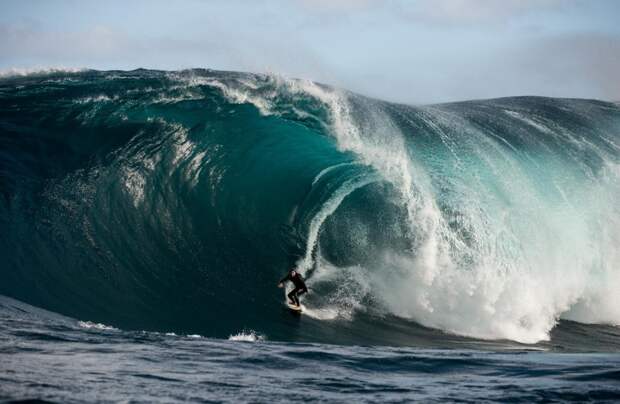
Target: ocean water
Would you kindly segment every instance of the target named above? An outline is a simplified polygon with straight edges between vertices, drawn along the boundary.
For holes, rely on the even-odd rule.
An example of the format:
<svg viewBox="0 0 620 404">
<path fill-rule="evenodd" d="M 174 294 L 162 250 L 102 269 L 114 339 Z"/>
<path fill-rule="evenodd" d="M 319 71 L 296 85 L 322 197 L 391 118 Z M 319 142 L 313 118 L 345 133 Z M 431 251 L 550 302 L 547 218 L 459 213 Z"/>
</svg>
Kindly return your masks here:
<svg viewBox="0 0 620 404">
<path fill-rule="evenodd" d="M 48 402 L 288 402 L 292 401 L 315 402 L 455 402 L 616 401 L 620 399 L 620 353 L 557 353 L 531 347 L 507 347 L 490 349 L 481 343 L 475 348 L 425 349 L 421 348 L 272 342 L 250 330 L 229 336 L 228 340 L 206 338 L 196 335 L 121 330 L 101 324 L 78 321 L 47 312 L 4 297 L 0 302 L 0 355 L 1 359 L 0 398 L 9 402 L 13 400 L 36 399 Z M 617 330 L 607 330 L 617 339 L 620 335 Z"/>
<path fill-rule="evenodd" d="M 0 400 L 41 399 L 56 402 L 89 401 L 411 401 L 460 401 L 617 400 L 620 331 L 620 106 L 595 100 L 518 97 L 423 106 L 393 104 L 316 83 L 275 76 L 205 70 L 170 72 L 138 70 L 29 73 L 0 80 Z M 311 293 L 303 297 L 304 313 L 295 317 L 284 306 L 285 297 L 275 284 L 291 265 L 303 272 Z"/>
</svg>

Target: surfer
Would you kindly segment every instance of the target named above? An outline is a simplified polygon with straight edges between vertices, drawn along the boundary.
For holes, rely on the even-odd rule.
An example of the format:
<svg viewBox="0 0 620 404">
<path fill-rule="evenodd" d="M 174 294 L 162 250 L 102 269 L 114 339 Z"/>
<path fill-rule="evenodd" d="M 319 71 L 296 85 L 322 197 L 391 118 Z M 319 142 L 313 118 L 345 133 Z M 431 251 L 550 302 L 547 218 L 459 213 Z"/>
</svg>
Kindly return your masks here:
<svg viewBox="0 0 620 404">
<path fill-rule="evenodd" d="M 284 286 L 284 282 L 291 281 L 295 287 L 291 292 L 287 294 L 291 304 L 299 307 L 300 303 L 298 297 L 302 294 L 308 292 L 306 285 L 300 273 L 295 270 L 296 269 L 291 269 L 284 278 L 281 279 L 278 285 L 280 288 Z"/>
</svg>

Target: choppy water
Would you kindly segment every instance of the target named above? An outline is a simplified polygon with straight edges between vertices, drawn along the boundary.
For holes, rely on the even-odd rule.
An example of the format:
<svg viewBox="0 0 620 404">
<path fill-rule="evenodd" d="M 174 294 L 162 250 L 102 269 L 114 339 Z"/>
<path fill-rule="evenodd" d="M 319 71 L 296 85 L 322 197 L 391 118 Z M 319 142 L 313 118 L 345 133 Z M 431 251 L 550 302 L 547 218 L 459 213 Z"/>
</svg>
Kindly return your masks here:
<svg viewBox="0 0 620 404">
<path fill-rule="evenodd" d="M 0 302 L 0 400 L 40 399 L 53 402 L 161 402 L 182 401 L 205 402 L 285 402 L 296 401 L 365 402 L 451 401 L 466 402 L 497 401 L 506 402 L 620 400 L 620 353 L 562 353 L 520 348 L 497 351 L 475 349 L 435 349 L 346 346 L 323 344 L 261 341 L 261 336 L 249 333 L 236 335 L 226 340 L 148 332 L 128 332 L 94 323 L 84 323 L 37 309 L 4 297 Z"/>
</svg>

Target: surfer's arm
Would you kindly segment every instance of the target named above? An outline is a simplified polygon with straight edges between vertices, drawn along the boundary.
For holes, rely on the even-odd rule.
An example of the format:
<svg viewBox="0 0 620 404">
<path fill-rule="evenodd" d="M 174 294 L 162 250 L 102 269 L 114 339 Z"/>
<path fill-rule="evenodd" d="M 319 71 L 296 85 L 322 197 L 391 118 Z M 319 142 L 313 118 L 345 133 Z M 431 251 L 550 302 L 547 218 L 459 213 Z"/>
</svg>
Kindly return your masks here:
<svg viewBox="0 0 620 404">
<path fill-rule="evenodd" d="M 280 280 L 278 284 L 281 285 L 279 284 L 284 284 L 285 282 L 289 280 L 290 276 L 290 274 L 287 274 L 285 277 Z"/>
</svg>

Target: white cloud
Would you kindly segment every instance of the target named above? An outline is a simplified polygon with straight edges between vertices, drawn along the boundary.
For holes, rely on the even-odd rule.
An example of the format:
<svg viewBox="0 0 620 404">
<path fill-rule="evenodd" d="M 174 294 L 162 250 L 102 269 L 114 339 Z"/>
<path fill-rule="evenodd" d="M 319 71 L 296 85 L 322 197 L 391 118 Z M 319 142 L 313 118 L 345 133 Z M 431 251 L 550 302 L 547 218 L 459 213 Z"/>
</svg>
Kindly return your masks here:
<svg viewBox="0 0 620 404">
<path fill-rule="evenodd" d="M 404 7 L 408 12 L 408 16 L 418 21 L 429 23 L 464 24 L 490 23 L 501 24 L 513 18 L 519 17 L 529 13 L 557 9 L 568 2 L 559 0 L 435 0 L 431 2 L 410 2 Z"/>
</svg>

